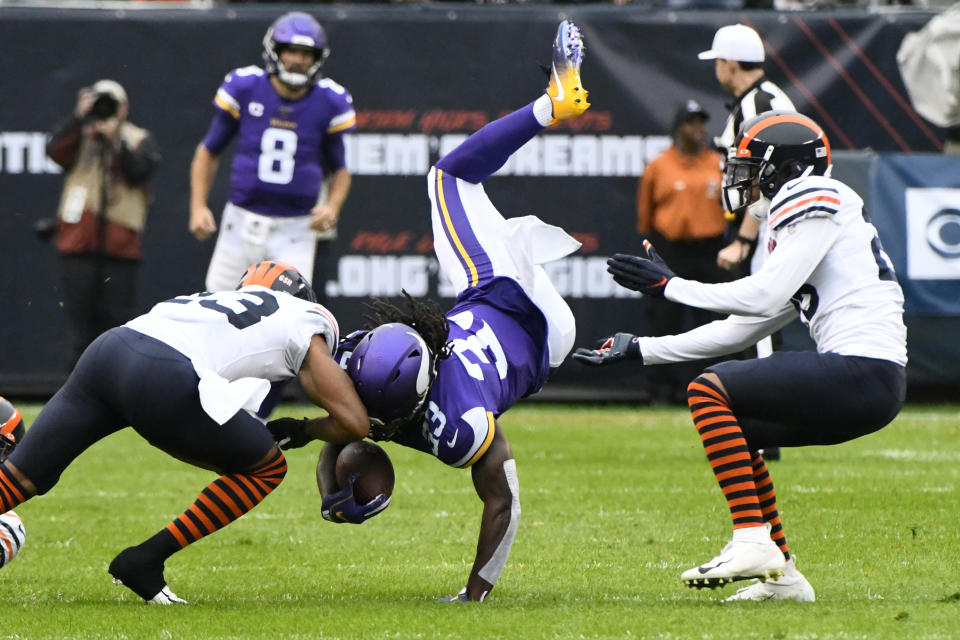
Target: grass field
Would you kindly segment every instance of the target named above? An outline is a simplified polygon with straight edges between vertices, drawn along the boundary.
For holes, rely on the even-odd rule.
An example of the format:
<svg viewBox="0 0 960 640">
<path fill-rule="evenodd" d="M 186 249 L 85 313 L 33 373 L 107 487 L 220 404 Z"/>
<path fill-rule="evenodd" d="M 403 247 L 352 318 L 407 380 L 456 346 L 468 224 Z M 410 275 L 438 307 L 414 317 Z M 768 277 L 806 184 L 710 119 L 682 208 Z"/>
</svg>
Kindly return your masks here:
<svg viewBox="0 0 960 640">
<path fill-rule="evenodd" d="M 817 592 L 817 603 L 717 603 L 735 589 L 692 591 L 679 582 L 680 571 L 711 558 L 729 538 L 729 518 L 686 412 L 678 409 L 525 405 L 514 409 L 501 419 L 518 461 L 523 516 L 513 553 L 496 590 L 483 605 L 440 605 L 433 599 L 457 591 L 465 581 L 474 552 L 480 508 L 467 471 L 449 469 L 429 457 L 387 443 L 398 477 L 391 508 L 362 527 L 323 522 L 313 473 L 319 444 L 288 453 L 288 478 L 262 505 L 233 525 L 171 558 L 165 575 L 176 593 L 192 603 L 184 607 L 147 607 L 127 589 L 112 585 L 105 568 L 116 552 L 153 534 L 190 504 L 213 476 L 164 456 L 127 430 L 96 445 L 70 467 L 55 490 L 18 508 L 28 531 L 23 553 L 0 573 L 0 638 L 654 638 L 741 639 L 960 638 L 960 499 L 960 407 L 910 407 L 887 429 L 847 445 L 786 450 L 783 462 L 771 464 L 790 547 Z M 31 422 L 39 407 L 20 406 Z M 302 407 L 280 412 L 300 416 Z"/>
</svg>

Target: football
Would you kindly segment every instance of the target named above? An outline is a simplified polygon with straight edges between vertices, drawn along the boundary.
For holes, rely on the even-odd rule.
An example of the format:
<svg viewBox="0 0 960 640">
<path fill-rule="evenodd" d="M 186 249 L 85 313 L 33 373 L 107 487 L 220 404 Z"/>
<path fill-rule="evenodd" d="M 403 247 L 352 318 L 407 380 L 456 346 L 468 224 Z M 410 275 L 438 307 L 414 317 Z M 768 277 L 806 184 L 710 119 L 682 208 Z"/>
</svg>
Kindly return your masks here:
<svg viewBox="0 0 960 640">
<path fill-rule="evenodd" d="M 361 440 L 346 445 L 341 451 L 337 459 L 335 473 L 338 486 L 343 487 L 350 474 L 356 472 L 359 476 L 354 486 L 354 499 L 359 504 L 366 504 L 380 494 L 391 495 L 394 487 L 395 477 L 393 466 L 386 452 L 379 446 L 371 441 Z"/>
<path fill-rule="evenodd" d="M 0 514 L 0 569 L 12 561 L 17 555 L 25 542 L 25 528 L 20 518 L 13 510 Z"/>
</svg>

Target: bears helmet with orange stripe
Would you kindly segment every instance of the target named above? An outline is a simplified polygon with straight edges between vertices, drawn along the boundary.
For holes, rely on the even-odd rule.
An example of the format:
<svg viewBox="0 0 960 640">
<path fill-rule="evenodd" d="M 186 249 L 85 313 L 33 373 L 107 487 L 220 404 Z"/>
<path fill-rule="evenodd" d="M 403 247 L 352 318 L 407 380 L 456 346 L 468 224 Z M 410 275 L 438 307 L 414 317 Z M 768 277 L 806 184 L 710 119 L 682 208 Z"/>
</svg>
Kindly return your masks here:
<svg viewBox="0 0 960 640">
<path fill-rule="evenodd" d="M 2 397 L 0 397 L 0 462 L 4 461 L 10 454 L 23 437 L 25 432 L 25 427 L 21 415 L 14 405 Z"/>
<path fill-rule="evenodd" d="M 729 148 L 723 176 L 723 199 L 726 210 L 738 215 L 762 195 L 771 199 L 786 182 L 805 175 L 828 175 L 831 159 L 829 140 L 819 125 L 807 116 L 791 111 L 769 111 L 743 122 L 733 147 Z"/>
<path fill-rule="evenodd" d="M 311 302 L 317 302 L 317 297 L 310 284 L 295 267 L 281 263 L 269 261 L 263 261 L 248 267 L 238 285 L 237 289 L 252 285 L 259 285 L 275 291 L 281 291 Z"/>
</svg>

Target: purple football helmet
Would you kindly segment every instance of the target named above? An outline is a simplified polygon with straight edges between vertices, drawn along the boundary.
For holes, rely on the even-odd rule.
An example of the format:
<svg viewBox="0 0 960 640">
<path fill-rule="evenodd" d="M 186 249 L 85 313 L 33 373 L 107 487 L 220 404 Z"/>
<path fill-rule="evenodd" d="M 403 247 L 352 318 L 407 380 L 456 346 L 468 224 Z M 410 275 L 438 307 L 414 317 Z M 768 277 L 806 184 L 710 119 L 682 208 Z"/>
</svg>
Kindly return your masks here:
<svg viewBox="0 0 960 640">
<path fill-rule="evenodd" d="M 290 87 L 298 88 L 314 82 L 320 77 L 320 70 L 330 51 L 324 29 L 311 15 L 301 12 L 290 12 L 278 17 L 268 29 L 263 40 L 263 58 L 266 71 L 270 74 L 276 74 L 282 83 Z M 294 73 L 285 69 L 280 59 L 280 51 L 285 46 L 300 46 L 314 49 L 315 61 L 306 74 Z"/>
<path fill-rule="evenodd" d="M 388 439 L 419 413 L 435 376 L 435 359 L 421 336 L 410 326 L 400 323 L 388 323 L 371 330 L 358 343 L 347 365 L 347 372 L 367 410 L 371 424 L 371 437 L 375 440 Z"/>
</svg>

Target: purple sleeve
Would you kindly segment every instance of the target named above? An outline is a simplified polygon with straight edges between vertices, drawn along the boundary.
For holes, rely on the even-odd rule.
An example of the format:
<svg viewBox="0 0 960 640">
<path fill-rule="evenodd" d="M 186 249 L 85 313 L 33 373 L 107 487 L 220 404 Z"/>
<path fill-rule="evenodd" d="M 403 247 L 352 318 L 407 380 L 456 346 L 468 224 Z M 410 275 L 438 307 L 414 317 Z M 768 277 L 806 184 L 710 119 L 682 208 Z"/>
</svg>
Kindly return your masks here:
<svg viewBox="0 0 960 640">
<path fill-rule="evenodd" d="M 345 146 L 342 132 L 341 133 L 326 134 L 322 143 L 321 154 L 321 161 L 323 165 L 325 173 L 330 174 L 346 166 L 345 157 Z"/>
<path fill-rule="evenodd" d="M 213 155 L 219 155 L 229 143 L 236 133 L 239 127 L 239 121 L 232 117 L 229 113 L 222 111 L 218 111 L 215 115 L 205 136 L 202 143 Z"/>
<path fill-rule="evenodd" d="M 471 183 L 478 184 L 501 168 L 513 153 L 544 129 L 533 115 L 533 102 L 526 106 L 484 126 L 436 163 L 436 168 Z"/>
</svg>

